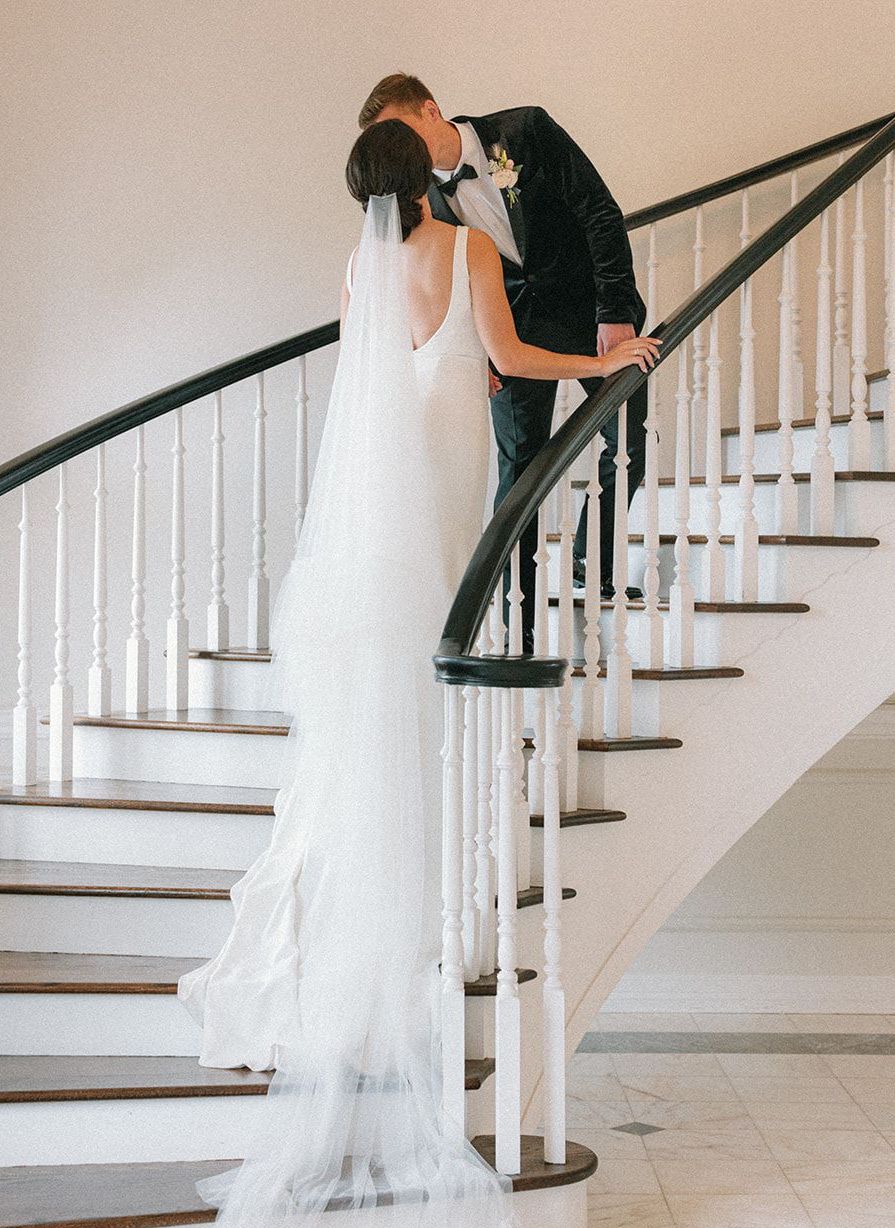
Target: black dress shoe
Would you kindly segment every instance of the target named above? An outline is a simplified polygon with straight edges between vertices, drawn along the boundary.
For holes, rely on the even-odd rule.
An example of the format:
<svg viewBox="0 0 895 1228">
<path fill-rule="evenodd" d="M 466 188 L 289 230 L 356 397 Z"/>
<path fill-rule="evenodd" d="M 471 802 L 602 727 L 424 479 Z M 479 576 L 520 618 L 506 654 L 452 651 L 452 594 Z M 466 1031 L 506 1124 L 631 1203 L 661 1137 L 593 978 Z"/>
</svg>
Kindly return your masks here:
<svg viewBox="0 0 895 1228">
<path fill-rule="evenodd" d="M 608 581 L 604 581 L 601 586 L 601 597 L 610 600 L 614 598 L 615 594 L 615 589 L 613 584 Z M 626 587 L 626 596 L 629 601 L 638 601 L 643 599 L 643 593 L 640 588 L 633 586 Z"/>
</svg>

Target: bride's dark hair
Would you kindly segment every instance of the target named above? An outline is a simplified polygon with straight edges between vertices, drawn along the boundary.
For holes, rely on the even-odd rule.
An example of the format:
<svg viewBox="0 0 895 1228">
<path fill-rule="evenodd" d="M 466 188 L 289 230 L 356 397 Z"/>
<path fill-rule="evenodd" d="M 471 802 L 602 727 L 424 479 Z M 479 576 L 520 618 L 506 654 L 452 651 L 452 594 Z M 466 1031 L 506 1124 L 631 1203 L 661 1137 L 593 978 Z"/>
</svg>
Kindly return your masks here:
<svg viewBox="0 0 895 1228">
<path fill-rule="evenodd" d="M 421 136 L 411 127 L 396 118 L 371 124 L 359 136 L 350 153 L 346 168 L 346 178 L 349 191 L 365 208 L 370 197 L 396 194 L 404 240 L 422 220 L 422 210 L 419 199 L 426 194 L 432 176 L 432 161 L 427 147 Z"/>
</svg>

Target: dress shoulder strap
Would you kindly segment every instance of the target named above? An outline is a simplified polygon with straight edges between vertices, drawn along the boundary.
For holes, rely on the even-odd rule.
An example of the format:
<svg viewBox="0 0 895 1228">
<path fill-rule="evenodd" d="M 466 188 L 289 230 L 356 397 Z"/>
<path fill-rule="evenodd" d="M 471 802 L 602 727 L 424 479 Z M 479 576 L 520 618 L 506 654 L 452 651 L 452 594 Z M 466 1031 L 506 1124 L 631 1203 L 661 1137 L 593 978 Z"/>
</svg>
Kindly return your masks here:
<svg viewBox="0 0 895 1228">
<path fill-rule="evenodd" d="M 353 266 L 357 248 L 355 247 L 352 251 L 349 257 L 346 272 L 346 286 L 350 294 L 353 288 Z"/>
</svg>

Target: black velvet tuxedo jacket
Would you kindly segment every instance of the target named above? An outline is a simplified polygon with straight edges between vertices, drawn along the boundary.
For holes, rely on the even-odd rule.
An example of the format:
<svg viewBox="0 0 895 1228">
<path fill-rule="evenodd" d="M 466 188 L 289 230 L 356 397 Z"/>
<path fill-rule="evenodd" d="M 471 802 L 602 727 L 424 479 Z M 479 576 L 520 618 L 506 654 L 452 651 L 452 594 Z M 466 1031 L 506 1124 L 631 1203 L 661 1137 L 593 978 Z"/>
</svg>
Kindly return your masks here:
<svg viewBox="0 0 895 1228">
<path fill-rule="evenodd" d="M 590 342 L 584 352 L 594 352 L 597 323 L 627 322 L 642 330 L 646 309 L 635 283 L 631 250 L 621 211 L 594 166 L 573 140 L 541 107 L 519 107 L 479 117 L 459 115 L 452 122 L 470 122 L 489 157 L 493 146 L 501 146 L 520 168 L 516 202 L 511 206 L 506 189 L 501 192 L 522 262 L 521 266 L 502 256 L 505 285 L 520 338 L 558 351 Z M 434 178 L 428 192 L 434 217 L 457 225 L 459 220 Z"/>
</svg>

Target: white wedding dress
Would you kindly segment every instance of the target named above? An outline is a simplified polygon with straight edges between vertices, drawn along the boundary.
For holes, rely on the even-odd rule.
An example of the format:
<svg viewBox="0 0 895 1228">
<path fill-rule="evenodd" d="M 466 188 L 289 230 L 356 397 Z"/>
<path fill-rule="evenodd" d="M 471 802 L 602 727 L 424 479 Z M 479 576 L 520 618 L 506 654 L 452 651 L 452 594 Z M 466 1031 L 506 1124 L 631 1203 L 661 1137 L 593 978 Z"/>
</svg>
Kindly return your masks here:
<svg viewBox="0 0 895 1228">
<path fill-rule="evenodd" d="M 276 601 L 271 631 L 273 656 L 269 701 L 291 715 L 271 842 L 231 890 L 236 919 L 219 955 L 180 979 L 177 996 L 203 1028 L 199 1062 L 205 1066 L 274 1069 L 261 1124 L 240 1166 L 196 1184 L 224 1228 L 359 1224 L 383 1201 L 402 1204 L 402 1222 L 429 1228 L 495 1228 L 512 1223 L 508 1182 L 488 1167 L 442 1110 L 440 1048 L 441 861 L 443 694 L 431 661 L 447 611 L 482 529 L 489 454 L 487 358 L 473 320 L 466 253 L 468 229 L 456 229 L 450 300 L 443 323 L 426 343 L 414 351 L 408 322 L 398 210 L 394 196 L 370 199 L 329 408 L 301 539 Z"/>
</svg>

